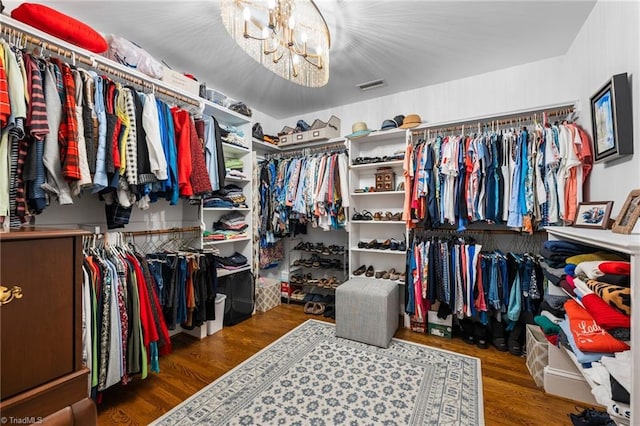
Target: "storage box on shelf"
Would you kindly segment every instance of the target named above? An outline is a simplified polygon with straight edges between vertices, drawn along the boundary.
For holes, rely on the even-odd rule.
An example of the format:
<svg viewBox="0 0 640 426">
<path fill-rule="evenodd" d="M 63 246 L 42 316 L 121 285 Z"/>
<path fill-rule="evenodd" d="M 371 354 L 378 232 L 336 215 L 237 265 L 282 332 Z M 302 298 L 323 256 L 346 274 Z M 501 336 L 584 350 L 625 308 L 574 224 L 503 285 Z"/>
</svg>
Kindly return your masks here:
<svg viewBox="0 0 640 426">
<path fill-rule="evenodd" d="M 279 146 L 284 147 L 293 145 L 297 147 L 310 142 L 324 141 L 340 137 L 340 128 L 341 120 L 337 117 L 331 116 L 327 123 L 317 119 L 312 124 L 310 130 L 300 132 L 296 132 L 292 127 L 285 126 L 280 133 L 285 133 L 279 137 L 280 141 Z"/>
<path fill-rule="evenodd" d="M 636 234 L 625 235 L 615 234 L 608 230 L 567 227 L 546 227 L 550 239 L 571 241 L 592 246 L 599 249 L 609 250 L 629 256 L 631 267 L 631 306 L 640 306 L 640 291 L 634 287 L 640 282 L 640 235 Z M 584 368 L 569 352 L 556 348 L 564 354 L 548 352 L 550 365 L 545 369 L 545 391 L 547 387 L 547 375 L 551 381 L 548 384 L 553 385 L 560 381 L 559 376 L 570 375 L 564 381 L 562 386 L 556 386 L 555 389 L 561 389 L 560 396 L 575 399 L 571 396 L 575 393 L 576 382 L 580 386 L 586 383 L 587 389 L 592 388 L 594 384 L 584 372 Z M 631 378 L 630 407 L 632 407 L 631 418 L 627 419 L 622 418 L 609 409 L 610 416 L 619 424 L 637 425 L 640 420 L 640 375 L 634 367 L 640 364 L 640 351 L 633 345 L 640 341 L 640 310 L 632 308 L 631 321 L 631 347 L 632 345 L 630 372 Z M 566 368 L 568 371 L 558 369 L 551 366 L 552 362 L 561 368 Z M 580 375 L 572 374 L 571 370 L 578 371 Z M 566 365 L 570 362 L 574 365 L 570 368 Z M 549 377 L 549 372 L 556 375 Z M 582 378 L 576 381 L 575 377 Z"/>
<path fill-rule="evenodd" d="M 362 266 L 373 266 L 375 272 L 395 270 L 397 274 L 405 272 L 405 250 L 392 250 L 385 242 L 406 243 L 407 236 L 405 222 L 401 220 L 404 201 L 404 189 L 398 176 L 402 177 L 404 152 L 406 147 L 406 131 L 401 128 L 387 131 L 371 133 L 367 136 L 347 140 L 350 156 L 350 210 L 351 228 L 349 234 L 349 254 L 350 276 L 354 276 L 353 272 Z M 364 245 L 374 240 L 379 244 Z"/>
</svg>

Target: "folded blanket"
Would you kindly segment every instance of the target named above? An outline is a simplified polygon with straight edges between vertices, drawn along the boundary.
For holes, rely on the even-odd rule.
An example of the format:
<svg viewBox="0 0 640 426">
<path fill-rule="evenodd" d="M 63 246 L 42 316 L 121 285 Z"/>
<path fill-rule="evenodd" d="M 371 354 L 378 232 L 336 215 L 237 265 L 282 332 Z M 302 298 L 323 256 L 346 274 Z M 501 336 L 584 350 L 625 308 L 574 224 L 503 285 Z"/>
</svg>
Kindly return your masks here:
<svg viewBox="0 0 640 426">
<path fill-rule="evenodd" d="M 630 287 L 630 275 L 610 274 L 603 274 L 602 276 L 598 277 L 597 281 L 609 284 L 625 287 Z"/>
<path fill-rule="evenodd" d="M 630 328 L 630 316 L 621 313 L 612 307 L 594 293 L 583 296 L 582 302 L 585 308 L 594 319 L 599 326 L 606 330 L 614 328 Z"/>
<path fill-rule="evenodd" d="M 559 324 L 562 331 L 559 335 L 561 341 L 566 341 L 566 343 L 578 360 L 583 366 L 590 367 L 592 362 L 599 361 L 604 357 L 613 356 L 613 353 L 585 352 L 581 351 L 577 346 L 573 335 L 571 331 L 569 321 L 566 319 Z"/>
<path fill-rule="evenodd" d="M 580 244 L 572 242 L 560 240 L 548 240 L 543 243 L 543 248 L 547 249 L 553 252 L 562 253 L 567 253 L 568 255 L 572 255 L 582 253 L 587 253 L 592 251 L 594 247 L 587 246 Z"/>
<path fill-rule="evenodd" d="M 564 304 L 571 333 L 574 338 L 575 345 L 580 351 L 587 352 L 614 353 L 630 349 L 627 344 L 616 339 L 599 326 L 590 314 L 574 300 L 569 300 Z"/>
<path fill-rule="evenodd" d="M 539 263 L 544 276 L 546 278 L 555 285 L 558 286 L 560 281 L 566 274 L 562 268 L 554 268 L 550 266 L 547 262 L 543 261 Z"/>
<path fill-rule="evenodd" d="M 601 272 L 607 274 L 611 274 L 630 275 L 630 262 L 620 261 L 604 261 L 598 267 Z"/>
<path fill-rule="evenodd" d="M 631 315 L 631 292 L 630 288 L 613 285 L 593 280 L 588 280 L 586 285 L 607 303 L 624 314 Z"/>
<path fill-rule="evenodd" d="M 606 251 L 598 251 L 590 253 L 576 255 L 566 258 L 565 262 L 568 264 L 578 265 L 583 262 L 590 261 L 606 260 L 617 261 L 624 261 L 625 259 L 619 255 Z"/>
<path fill-rule="evenodd" d="M 545 335 L 559 334 L 561 328 L 556 324 L 544 316 L 539 316 L 535 316 L 534 319 L 535 323 L 540 327 Z"/>
<path fill-rule="evenodd" d="M 574 276 L 585 276 L 591 279 L 596 279 L 604 274 L 603 273 L 598 266 L 606 261 L 587 261 L 579 263 L 575 268 Z"/>
</svg>

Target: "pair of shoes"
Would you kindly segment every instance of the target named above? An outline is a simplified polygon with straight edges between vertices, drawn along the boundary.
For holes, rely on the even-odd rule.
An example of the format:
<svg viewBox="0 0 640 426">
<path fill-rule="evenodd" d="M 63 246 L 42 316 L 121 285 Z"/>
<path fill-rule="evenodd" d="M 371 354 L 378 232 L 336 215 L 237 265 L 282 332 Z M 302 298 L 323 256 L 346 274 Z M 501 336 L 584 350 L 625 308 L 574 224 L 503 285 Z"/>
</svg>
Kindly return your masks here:
<svg viewBox="0 0 640 426">
<path fill-rule="evenodd" d="M 508 349 L 505 337 L 505 328 L 503 322 L 498 322 L 495 318 L 491 318 L 491 341 L 498 351 L 504 352 L 508 351 Z"/>
<path fill-rule="evenodd" d="M 487 336 L 488 334 L 486 325 L 479 323 L 474 323 L 474 339 L 478 348 L 483 349 L 488 349 L 488 345 Z"/>
<path fill-rule="evenodd" d="M 366 277 L 373 277 L 374 275 L 374 270 L 373 266 L 369 266 L 366 271 L 365 274 Z"/>
<path fill-rule="evenodd" d="M 570 418 L 573 425 L 576 426 L 582 425 L 593 426 L 603 425 L 608 426 L 614 426 L 616 423 L 612 420 L 607 412 L 599 411 L 593 408 L 585 408 L 578 414 L 570 413 L 568 414 Z"/>
<path fill-rule="evenodd" d="M 509 353 L 516 356 L 522 356 L 522 344 L 524 327 L 521 322 L 516 322 L 514 328 L 510 332 L 507 341 L 507 345 Z"/>
<path fill-rule="evenodd" d="M 474 326 L 473 322 L 470 318 L 466 318 L 459 321 L 459 325 L 461 337 L 465 343 L 473 345 L 476 341 L 475 342 Z"/>
<path fill-rule="evenodd" d="M 324 303 L 312 302 L 307 302 L 304 307 L 304 313 L 308 314 L 319 315 L 325 312 L 325 305 Z"/>
<path fill-rule="evenodd" d="M 353 275 L 356 276 L 357 276 L 364 274 L 367 270 L 367 266 L 365 265 L 360 266 L 360 267 L 353 271 Z"/>
</svg>

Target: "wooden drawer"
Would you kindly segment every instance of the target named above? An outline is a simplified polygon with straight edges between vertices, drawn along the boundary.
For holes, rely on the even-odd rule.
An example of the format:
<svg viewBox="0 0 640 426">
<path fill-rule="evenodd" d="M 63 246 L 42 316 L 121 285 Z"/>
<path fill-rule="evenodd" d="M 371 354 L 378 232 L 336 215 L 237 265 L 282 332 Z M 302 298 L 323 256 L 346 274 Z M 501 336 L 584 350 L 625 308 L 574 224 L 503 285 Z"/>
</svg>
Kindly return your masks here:
<svg viewBox="0 0 640 426">
<path fill-rule="evenodd" d="M 80 293 L 76 287 L 77 283 L 74 257 L 78 248 L 73 246 L 80 240 L 72 237 L 3 240 L 0 252 L 0 285 L 9 289 L 20 286 L 22 295 L 1 306 L 1 360 L 0 395 L 3 400 L 78 370 L 79 364 L 76 354 L 77 344 L 76 335 L 80 318 L 74 317 Z"/>
</svg>

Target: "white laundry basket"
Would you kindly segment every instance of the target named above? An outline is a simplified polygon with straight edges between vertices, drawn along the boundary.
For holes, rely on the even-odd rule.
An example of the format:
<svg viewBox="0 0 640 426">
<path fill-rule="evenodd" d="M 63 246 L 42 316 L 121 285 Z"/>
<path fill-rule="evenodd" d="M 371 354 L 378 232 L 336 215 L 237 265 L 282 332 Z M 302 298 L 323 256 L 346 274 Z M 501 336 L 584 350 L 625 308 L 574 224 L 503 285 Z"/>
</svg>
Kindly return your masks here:
<svg viewBox="0 0 640 426">
<path fill-rule="evenodd" d="M 207 331 L 207 335 L 211 335 L 219 331 L 223 328 L 223 324 L 225 305 L 226 295 L 218 293 L 217 292 L 215 302 L 215 320 L 211 320 L 206 322 Z"/>
</svg>

